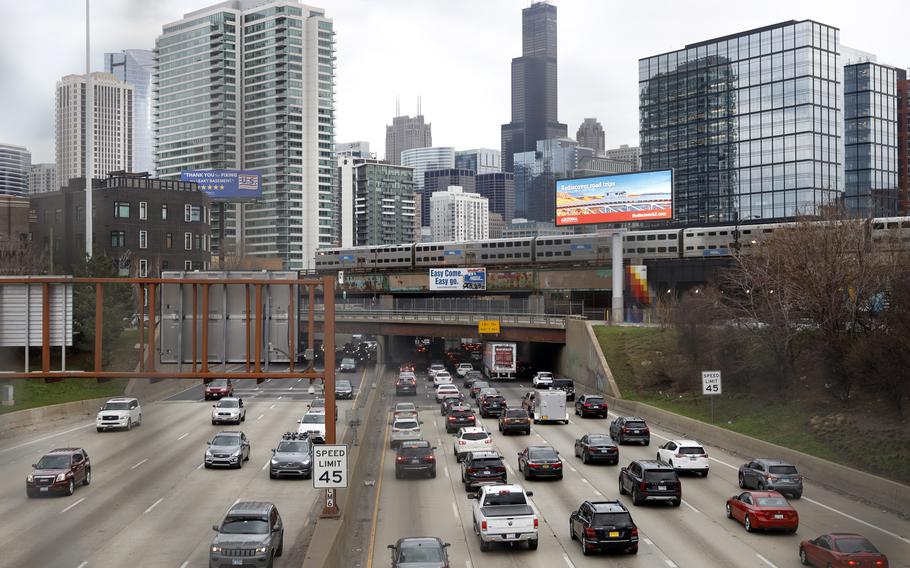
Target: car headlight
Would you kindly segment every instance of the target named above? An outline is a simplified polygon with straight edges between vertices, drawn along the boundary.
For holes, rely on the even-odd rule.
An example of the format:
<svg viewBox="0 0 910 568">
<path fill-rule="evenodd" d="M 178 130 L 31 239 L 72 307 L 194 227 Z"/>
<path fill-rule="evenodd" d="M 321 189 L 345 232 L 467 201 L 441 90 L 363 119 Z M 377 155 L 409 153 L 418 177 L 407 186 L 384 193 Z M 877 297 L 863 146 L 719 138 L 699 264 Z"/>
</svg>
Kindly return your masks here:
<svg viewBox="0 0 910 568">
<path fill-rule="evenodd" d="M 214 544 L 211 548 L 211 552 L 214 553 L 218 553 L 222 552 L 222 548 L 218 546 L 214 546 Z"/>
<path fill-rule="evenodd" d="M 58 474 L 56 477 L 56 481 L 59 482 L 64 481 L 67 475 L 67 474 L 65 471 L 64 473 Z"/>
<path fill-rule="evenodd" d="M 27 482 L 33 482 L 34 479 L 32 474 L 29 474 L 27 477 Z"/>
<path fill-rule="evenodd" d="M 308 459 L 304 459 L 302 462 L 303 465 L 308 465 L 311 463 L 311 459 L 307 458 Z"/>
<path fill-rule="evenodd" d="M 265 553 L 269 551 L 268 547 L 258 547 L 254 550 L 256 550 L 256 553 Z"/>
<path fill-rule="evenodd" d="M 274 465 L 279 463 L 279 461 L 277 457 L 273 457 L 271 460 L 271 463 Z"/>
<path fill-rule="evenodd" d="M 231 453 L 232 457 L 236 457 L 240 455 L 241 454 L 241 450 L 239 449 L 235 451 L 232 454 Z"/>
<path fill-rule="evenodd" d="M 212 456 L 213 455 L 211 449 L 207 449 L 205 453 L 207 457 L 208 456 Z"/>
</svg>

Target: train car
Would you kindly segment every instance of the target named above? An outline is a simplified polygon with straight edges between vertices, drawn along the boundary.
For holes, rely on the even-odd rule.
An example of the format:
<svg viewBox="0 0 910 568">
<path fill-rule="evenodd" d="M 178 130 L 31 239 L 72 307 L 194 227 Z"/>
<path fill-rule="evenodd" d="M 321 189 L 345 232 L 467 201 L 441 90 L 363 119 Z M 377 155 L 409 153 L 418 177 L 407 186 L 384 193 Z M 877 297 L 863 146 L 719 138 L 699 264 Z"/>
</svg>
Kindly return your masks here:
<svg viewBox="0 0 910 568">
<path fill-rule="evenodd" d="M 581 235 L 560 235 L 537 237 L 534 241 L 534 260 L 535 264 L 547 265 L 563 263 L 576 265 L 593 263 L 597 260 L 598 252 L 598 242 L 603 239 L 595 234 L 583 234 Z"/>
<path fill-rule="evenodd" d="M 465 266 L 465 250 L 464 243 L 450 242 L 434 242 L 432 243 L 418 243 L 414 245 L 414 267 L 419 268 L 425 268 L 447 266 Z"/>
<path fill-rule="evenodd" d="M 872 240 L 877 243 L 884 243 L 895 248 L 907 249 L 910 245 L 910 217 L 887 217 L 885 218 L 875 218 L 871 220 L 869 229 Z"/>
<path fill-rule="evenodd" d="M 683 230 L 683 258 L 698 258 L 716 256 L 729 256 L 737 247 L 736 226 L 690 227 Z M 760 243 L 766 237 L 778 229 L 794 225 L 791 223 L 770 223 L 766 224 L 741 225 L 738 227 L 739 233 L 738 245 L 742 251 Z"/>
<path fill-rule="evenodd" d="M 354 270 L 370 270 L 375 268 L 375 259 L 370 247 L 350 247 L 348 248 L 330 248 L 317 250 L 316 255 L 316 270 L 321 271 Z"/>
<path fill-rule="evenodd" d="M 683 252 L 682 237 L 683 229 L 667 229 L 665 230 L 643 231 L 628 231 L 623 236 L 624 258 L 657 259 L 665 259 L 680 258 Z"/>
<path fill-rule="evenodd" d="M 532 263 L 534 258 L 533 251 L 533 240 L 530 236 L 525 238 L 503 239 L 497 239 L 467 243 L 463 243 L 465 254 L 465 261 L 467 265 L 477 264 L 483 266 L 527 265 Z"/>
<path fill-rule="evenodd" d="M 374 265 L 376 269 L 409 269 L 414 267 L 414 249 L 416 245 L 412 243 L 405 244 L 385 245 L 370 247 L 371 252 L 374 258 Z"/>
</svg>

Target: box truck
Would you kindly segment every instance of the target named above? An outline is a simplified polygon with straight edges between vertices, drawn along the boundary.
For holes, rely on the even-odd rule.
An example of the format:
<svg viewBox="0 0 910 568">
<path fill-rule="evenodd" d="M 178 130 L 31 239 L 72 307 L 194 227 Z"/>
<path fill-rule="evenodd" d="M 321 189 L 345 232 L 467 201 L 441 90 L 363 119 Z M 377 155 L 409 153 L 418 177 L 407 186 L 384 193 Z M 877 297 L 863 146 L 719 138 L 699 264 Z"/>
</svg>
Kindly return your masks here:
<svg viewBox="0 0 910 568">
<path fill-rule="evenodd" d="M 517 346 L 515 343 L 503 342 L 488 342 L 484 343 L 483 362 L 484 374 L 491 380 L 510 380 L 515 379 L 516 375 Z"/>
</svg>

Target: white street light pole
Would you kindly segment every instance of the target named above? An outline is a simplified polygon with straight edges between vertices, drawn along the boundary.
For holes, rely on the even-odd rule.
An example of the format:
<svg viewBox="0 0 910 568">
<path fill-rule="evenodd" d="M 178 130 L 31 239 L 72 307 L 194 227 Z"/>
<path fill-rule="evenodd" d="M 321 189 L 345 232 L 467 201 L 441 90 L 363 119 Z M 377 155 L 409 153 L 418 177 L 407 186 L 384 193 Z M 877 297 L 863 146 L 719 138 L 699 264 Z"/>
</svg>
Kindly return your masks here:
<svg viewBox="0 0 910 568">
<path fill-rule="evenodd" d="M 94 97 L 91 72 L 90 25 L 90 0 L 86 0 L 85 6 L 86 10 L 86 84 L 85 107 L 84 113 L 85 117 L 85 206 L 85 253 L 88 258 L 92 257 L 93 247 L 93 224 L 92 201 L 92 184 L 94 164 Z"/>
</svg>

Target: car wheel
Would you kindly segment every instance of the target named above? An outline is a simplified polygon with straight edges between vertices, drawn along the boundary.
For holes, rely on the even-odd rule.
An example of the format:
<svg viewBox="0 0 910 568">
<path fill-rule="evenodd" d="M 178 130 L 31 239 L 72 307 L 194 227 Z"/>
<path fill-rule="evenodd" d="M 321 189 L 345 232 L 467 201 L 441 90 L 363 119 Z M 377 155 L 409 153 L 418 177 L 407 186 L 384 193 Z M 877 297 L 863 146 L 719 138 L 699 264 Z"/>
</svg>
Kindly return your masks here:
<svg viewBox="0 0 910 568">
<path fill-rule="evenodd" d="M 744 526 L 746 531 L 749 532 L 753 532 L 753 528 L 751 522 L 751 517 L 747 514 L 745 517 L 744 522 Z"/>
<path fill-rule="evenodd" d="M 270 470 L 269 475 L 270 479 L 276 479 L 277 477 L 276 473 Z"/>
<path fill-rule="evenodd" d="M 27 488 L 27 496 L 28 498 L 32 498 L 36 497 L 36 493 L 32 490 Z"/>
<path fill-rule="evenodd" d="M 206 469 L 210 469 L 210 464 L 206 463 L 204 463 L 204 468 Z"/>
<path fill-rule="evenodd" d="M 216 425 L 216 421 L 214 420 L 211 421 L 212 425 Z"/>
<path fill-rule="evenodd" d="M 801 564 L 805 565 L 809 565 L 809 561 L 806 553 L 803 547 L 800 547 L 799 552 L 799 557 Z"/>
<path fill-rule="evenodd" d="M 137 426 L 141 426 L 142 424 L 142 416 L 143 415 L 139 414 L 138 419 Z"/>
<path fill-rule="evenodd" d="M 282 538 L 278 548 L 275 553 L 275 556 L 278 557 L 282 556 L 283 552 L 283 536 L 282 534 Z"/>
<path fill-rule="evenodd" d="M 84 486 L 88 486 L 91 482 L 92 472 L 91 474 L 91 469 L 87 469 L 86 472 L 85 477 L 82 482 Z"/>
<path fill-rule="evenodd" d="M 726 511 L 726 515 L 728 519 L 734 519 L 731 506 L 728 502 L 725 507 Z"/>
<path fill-rule="evenodd" d="M 525 435 L 529 435 L 528 436 L 532 433 L 531 432 L 530 428 L 529 428 L 525 430 Z"/>
<path fill-rule="evenodd" d="M 570 520 L 569 527 L 570 539 L 573 540 L 578 540 L 577 536 L 574 532 L 573 527 L 571 522 Z"/>
<path fill-rule="evenodd" d="M 482 552 L 486 552 L 490 550 L 490 543 L 481 539 L 480 542 L 480 549 Z"/>
<path fill-rule="evenodd" d="M 626 493 L 621 478 L 618 483 L 618 491 L 620 495 L 625 495 Z"/>
<path fill-rule="evenodd" d="M 274 564 L 274 554 L 271 554 L 269 557 L 268 562 L 267 560 L 266 568 L 273 568 Z"/>
<path fill-rule="evenodd" d="M 395 477 L 396 479 L 400 479 L 402 478 L 401 471 L 400 472 L 397 468 L 395 472 Z"/>
<path fill-rule="evenodd" d="M 580 539 L 582 553 L 585 557 L 591 554 L 591 552 L 588 548 L 584 539 L 583 537 L 582 539 Z"/>
<path fill-rule="evenodd" d="M 430 477 L 432 478 L 436 478 L 436 470 L 435 468 L 431 470 Z"/>
<path fill-rule="evenodd" d="M 528 546 L 529 550 L 536 550 L 538 549 L 539 541 L 538 539 L 530 539 L 532 540 L 528 540 Z"/>
<path fill-rule="evenodd" d="M 797 500 L 801 499 L 802 495 L 801 493 L 796 493 L 791 497 L 796 500 Z"/>
<path fill-rule="evenodd" d="M 583 452 L 581 458 L 582 456 L 582 460 L 583 464 L 587 464 L 588 462 L 588 456 L 586 452 Z"/>
<path fill-rule="evenodd" d="M 72 478 L 70 480 L 66 490 L 66 495 L 70 496 L 74 494 L 75 488 L 75 484 Z"/>
<path fill-rule="evenodd" d="M 632 492 L 633 504 L 638 505 L 640 505 L 642 502 L 638 488 L 634 488 Z"/>
<path fill-rule="evenodd" d="M 743 474 L 739 472 L 738 477 L 738 484 L 739 488 L 744 489 L 746 488 L 745 480 Z"/>
<path fill-rule="evenodd" d="M 130 418 L 128 418 L 127 424 L 125 429 L 127 430 L 125 431 L 130 431 L 132 427 L 132 419 Z"/>
<path fill-rule="evenodd" d="M 759 482 L 757 485 L 757 489 L 760 491 L 764 491 L 766 490 L 764 482 Z"/>
<path fill-rule="evenodd" d="M 242 416 L 241 414 L 240 422 L 245 422 L 245 412 Z"/>
<path fill-rule="evenodd" d="M 99 433 L 104 431 L 104 428 L 100 427 L 96 427 L 98 433 L 99 431 Z"/>
<path fill-rule="evenodd" d="M 238 469 L 242 469 L 244 460 L 242 456 L 241 457 L 238 462 L 236 468 Z"/>
<path fill-rule="evenodd" d="M 681 499 L 678 499 L 674 501 L 673 500 L 672 505 L 674 507 L 680 507 L 681 503 Z"/>
<path fill-rule="evenodd" d="M 636 555 L 638 552 L 638 544 L 634 545 L 628 549 L 629 554 Z"/>
<path fill-rule="evenodd" d="M 709 469 L 704 469 L 702 473 L 703 477 L 708 477 L 709 473 Z"/>
</svg>

